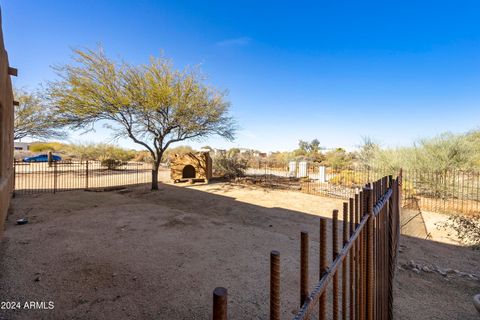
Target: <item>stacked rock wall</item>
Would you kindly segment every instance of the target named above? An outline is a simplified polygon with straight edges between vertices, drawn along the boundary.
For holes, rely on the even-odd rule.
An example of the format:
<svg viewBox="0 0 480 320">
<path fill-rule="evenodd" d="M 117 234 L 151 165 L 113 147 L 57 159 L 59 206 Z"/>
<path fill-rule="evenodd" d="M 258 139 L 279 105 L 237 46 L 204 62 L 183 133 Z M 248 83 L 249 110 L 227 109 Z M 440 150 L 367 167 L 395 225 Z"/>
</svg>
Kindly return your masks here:
<svg viewBox="0 0 480 320">
<path fill-rule="evenodd" d="M 182 155 L 175 155 L 171 160 L 171 179 L 175 182 L 186 180 L 203 180 L 207 182 L 211 179 L 212 175 L 212 160 L 208 152 L 203 152 L 199 153 L 189 153 Z"/>
</svg>

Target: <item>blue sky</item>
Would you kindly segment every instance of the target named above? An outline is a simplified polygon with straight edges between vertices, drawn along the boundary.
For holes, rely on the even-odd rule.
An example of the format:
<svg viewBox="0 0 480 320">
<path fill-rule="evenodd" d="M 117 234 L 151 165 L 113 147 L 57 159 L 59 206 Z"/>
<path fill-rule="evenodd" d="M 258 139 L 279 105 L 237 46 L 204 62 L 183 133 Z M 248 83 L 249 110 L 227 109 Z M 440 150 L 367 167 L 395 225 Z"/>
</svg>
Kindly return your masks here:
<svg viewBox="0 0 480 320">
<path fill-rule="evenodd" d="M 272 151 L 296 148 L 299 139 L 319 139 L 324 146 L 352 149 L 361 143 L 361 136 L 369 136 L 387 146 L 409 145 L 416 139 L 435 135 L 443 131 L 462 132 L 480 128 L 480 1 L 314 1 L 308 2 L 224 1 L 90 1 L 12 0 L 1 1 L 4 36 L 11 64 L 19 69 L 19 77 L 14 81 L 17 87 L 35 89 L 42 83 L 55 77 L 49 66 L 71 62 L 71 47 L 94 47 L 100 42 L 110 56 L 134 63 L 145 63 L 150 56 L 163 54 L 172 59 L 178 68 L 200 64 L 210 83 L 229 92 L 232 113 L 241 127 L 236 142 L 230 143 L 217 139 L 192 144 L 195 148 L 206 144 L 226 148 L 236 146 Z M 100 127 L 95 134 L 71 134 L 71 141 L 110 141 L 108 130 Z M 119 141 L 123 146 L 134 147 L 134 143 Z"/>
</svg>

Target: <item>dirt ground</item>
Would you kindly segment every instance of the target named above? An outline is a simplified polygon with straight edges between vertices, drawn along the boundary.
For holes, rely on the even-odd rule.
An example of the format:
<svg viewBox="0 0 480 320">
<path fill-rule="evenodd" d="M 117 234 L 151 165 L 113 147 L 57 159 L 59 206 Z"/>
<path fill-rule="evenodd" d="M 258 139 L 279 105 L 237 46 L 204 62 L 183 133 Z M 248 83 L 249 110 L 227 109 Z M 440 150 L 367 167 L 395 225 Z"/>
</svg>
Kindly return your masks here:
<svg viewBox="0 0 480 320">
<path fill-rule="evenodd" d="M 282 319 L 290 319 L 298 307 L 300 230 L 309 231 L 311 241 L 311 286 L 317 280 L 318 260 L 318 215 L 330 217 L 333 208 L 341 208 L 342 201 L 290 191 L 271 190 L 225 183 L 206 185 L 162 185 L 160 191 L 151 193 L 144 189 L 109 192 L 72 191 L 63 193 L 22 196 L 15 198 L 0 249 L 0 301 L 51 301 L 55 304 L 53 310 L 0 310 L 0 319 L 210 319 L 212 292 L 216 286 L 227 287 L 229 294 L 229 314 L 231 319 L 267 319 L 269 292 L 269 252 L 275 249 L 281 252 Z M 395 319 L 479 319 L 472 302 L 473 293 L 480 292 L 480 282 L 470 274 L 480 274 L 480 252 L 452 244 L 404 236 L 401 240 L 399 267 L 395 280 Z M 15 224 L 15 219 L 28 216 L 30 223 L 20 226 Z M 442 267 L 442 272 L 423 271 L 435 267 Z"/>
</svg>

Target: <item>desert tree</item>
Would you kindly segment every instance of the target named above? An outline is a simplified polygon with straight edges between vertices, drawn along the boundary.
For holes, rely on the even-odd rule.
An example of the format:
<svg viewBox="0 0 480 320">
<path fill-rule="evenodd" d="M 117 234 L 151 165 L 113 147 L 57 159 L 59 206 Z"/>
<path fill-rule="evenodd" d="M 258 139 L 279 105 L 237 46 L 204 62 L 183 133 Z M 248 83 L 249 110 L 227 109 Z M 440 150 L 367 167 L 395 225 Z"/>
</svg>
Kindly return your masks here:
<svg viewBox="0 0 480 320">
<path fill-rule="evenodd" d="M 299 140 L 298 147 L 299 145 L 298 149 L 293 150 L 293 155 L 298 158 L 298 157 L 303 158 L 307 158 L 315 162 L 321 162 L 324 158 L 321 152 L 322 148 L 319 140 L 315 138 L 310 142 L 303 140 Z"/>
<path fill-rule="evenodd" d="M 356 155 L 357 160 L 360 165 L 369 170 L 374 166 L 374 163 L 381 149 L 379 144 L 372 139 L 373 138 L 366 136 L 362 136 L 362 143 L 359 147 L 359 149 Z"/>
<path fill-rule="evenodd" d="M 65 133 L 61 129 L 62 125 L 56 120 L 51 109 L 46 105 L 38 93 L 31 93 L 24 90 L 14 89 L 14 95 L 19 104 L 15 106 L 14 113 L 14 140 L 19 140 L 26 137 L 42 139 L 57 138 L 61 138 L 65 137 Z"/>
<path fill-rule="evenodd" d="M 153 158 L 152 179 L 152 190 L 158 190 L 158 172 L 162 156 L 171 144 L 188 139 L 201 140 L 212 135 L 217 135 L 233 141 L 236 126 L 234 120 L 228 115 L 229 105 L 225 98 L 225 93 L 205 84 L 203 78 L 197 69 L 175 70 L 170 60 L 163 58 L 151 58 L 148 64 L 133 65 L 125 62 L 118 62 L 106 56 L 100 47 L 98 50 L 73 50 L 73 63 L 55 67 L 59 79 L 48 84 L 48 93 L 51 104 L 55 106 L 57 117 L 66 125 L 73 129 L 92 130 L 97 122 L 102 121 L 112 130 L 115 138 L 127 137 L 147 150 Z"/>
</svg>

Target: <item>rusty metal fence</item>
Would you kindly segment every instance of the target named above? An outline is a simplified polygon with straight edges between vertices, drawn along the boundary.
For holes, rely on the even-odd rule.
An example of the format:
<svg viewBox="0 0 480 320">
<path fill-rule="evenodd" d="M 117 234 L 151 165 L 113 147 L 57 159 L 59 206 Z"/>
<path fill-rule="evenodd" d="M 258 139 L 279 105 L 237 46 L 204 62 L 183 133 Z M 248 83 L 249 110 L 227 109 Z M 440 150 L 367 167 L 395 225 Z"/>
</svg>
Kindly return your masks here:
<svg viewBox="0 0 480 320">
<path fill-rule="evenodd" d="M 403 170 L 403 193 L 402 206 L 406 208 L 415 207 L 423 211 L 427 211 L 451 214 L 480 215 L 480 172 L 460 170 Z M 323 196 L 338 198 L 347 200 L 367 183 L 386 175 L 395 174 L 391 169 L 381 168 L 370 168 L 360 167 L 339 169 L 321 166 L 317 164 L 311 164 L 301 174 L 289 170 L 288 166 L 274 167 L 267 164 L 261 166 L 247 169 L 247 175 L 269 186 L 274 187 L 298 189 L 306 193 Z"/>
<path fill-rule="evenodd" d="M 15 170 L 15 194 L 55 193 L 60 191 L 79 190 L 93 190 L 125 186 L 146 184 L 151 182 L 151 165 L 146 163 L 132 162 L 123 163 L 113 168 L 105 166 L 99 161 L 84 161 L 80 162 L 62 161 L 52 163 L 44 162 L 29 163 L 23 162 L 15 162 L 14 166 Z"/>
<path fill-rule="evenodd" d="M 402 173 L 394 180 L 392 176 L 384 177 L 366 186 L 343 204 L 342 218 L 339 222 L 339 211 L 334 209 L 329 233 L 327 218 L 320 218 L 319 225 L 320 238 L 319 245 L 319 280 L 311 290 L 308 282 L 309 276 L 309 235 L 305 231 L 300 234 L 300 282 L 299 295 L 300 309 L 293 319 L 326 319 L 328 315 L 335 320 L 340 319 L 353 319 L 368 320 L 393 318 L 393 280 L 397 256 L 400 229 L 399 228 L 400 204 L 402 185 Z M 270 257 L 270 320 L 279 320 L 281 313 L 280 252 L 272 251 Z M 228 320 L 227 293 L 226 288 L 216 288 L 213 293 L 213 320 Z M 331 252 L 327 252 L 327 245 L 329 236 L 331 240 Z M 341 247 L 339 247 L 340 228 L 338 224 L 342 225 Z"/>
</svg>

